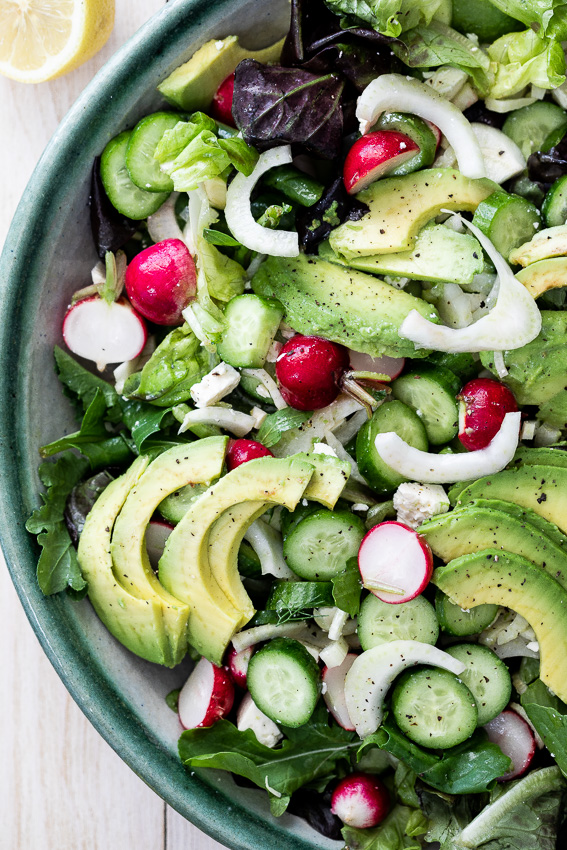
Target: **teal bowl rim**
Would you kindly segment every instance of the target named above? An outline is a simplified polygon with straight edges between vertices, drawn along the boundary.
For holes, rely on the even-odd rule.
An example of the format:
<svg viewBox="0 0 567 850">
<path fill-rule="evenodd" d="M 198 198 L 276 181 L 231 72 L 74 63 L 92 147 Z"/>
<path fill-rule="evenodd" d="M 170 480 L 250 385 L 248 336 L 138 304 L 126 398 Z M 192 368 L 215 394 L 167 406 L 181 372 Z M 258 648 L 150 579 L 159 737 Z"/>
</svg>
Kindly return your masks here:
<svg viewBox="0 0 567 850">
<path fill-rule="evenodd" d="M 229 8 L 233 0 L 174 0 L 157 13 L 105 64 L 74 104 L 41 157 L 19 205 L 0 259 L 0 487 L 1 543 L 11 577 L 34 632 L 67 690 L 101 735 L 119 755 L 162 799 L 211 837 L 237 850 L 259 850 L 271 846 L 285 846 L 287 850 L 312 850 L 315 843 L 285 829 L 281 821 L 265 821 L 198 776 L 189 774 L 181 765 L 124 706 L 100 663 L 97 667 L 97 695 L 91 694 L 94 658 L 85 655 L 80 636 L 68 634 L 59 615 L 69 600 L 53 597 L 46 601 L 39 589 L 34 575 L 38 551 L 24 527 L 29 510 L 24 498 L 24 470 L 37 466 L 36 458 L 25 456 L 25 413 L 19 391 L 20 375 L 25 369 L 25 319 L 26 297 L 21 281 L 42 281 L 41 247 L 50 237 L 50 222 L 62 205 L 78 159 L 75 139 L 106 112 L 110 112 L 114 133 L 122 115 L 128 110 L 133 85 L 138 93 L 151 90 L 163 69 L 167 58 L 187 47 L 187 27 L 194 33 L 215 20 L 222 29 L 222 10 Z"/>
</svg>

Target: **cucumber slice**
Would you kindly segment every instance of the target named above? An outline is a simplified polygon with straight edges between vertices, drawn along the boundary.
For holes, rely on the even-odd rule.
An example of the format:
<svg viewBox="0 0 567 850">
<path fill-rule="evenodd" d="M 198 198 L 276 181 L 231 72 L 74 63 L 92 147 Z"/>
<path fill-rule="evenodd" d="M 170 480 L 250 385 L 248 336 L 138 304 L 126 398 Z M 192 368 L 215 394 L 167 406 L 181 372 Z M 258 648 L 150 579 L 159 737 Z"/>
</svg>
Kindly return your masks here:
<svg viewBox="0 0 567 850">
<path fill-rule="evenodd" d="M 447 653 L 467 666 L 459 677 L 469 689 L 474 696 L 478 712 L 478 725 L 484 725 L 498 715 L 506 706 L 510 700 L 512 685 L 509 671 L 505 663 L 491 650 L 487 647 L 467 643 L 455 645 L 446 649 Z"/>
<path fill-rule="evenodd" d="M 290 511 L 283 509 L 280 515 L 281 529 L 284 541 L 298 523 L 311 514 L 320 511 L 322 507 L 318 504 L 313 502 L 307 501 L 307 503 L 300 502 L 297 506 L 294 511 Z"/>
<path fill-rule="evenodd" d="M 388 176 L 399 176 L 411 173 L 420 169 L 429 167 L 434 162 L 437 146 L 437 140 L 433 132 L 421 118 L 406 113 L 388 112 L 382 114 L 375 128 L 380 129 L 399 132 L 409 137 L 418 145 L 420 150 L 415 156 L 403 163 L 393 170 L 388 172 Z"/>
<path fill-rule="evenodd" d="M 247 673 L 247 682 L 250 693 L 258 708 L 273 721 L 294 728 L 304 725 L 311 717 L 321 691 L 321 675 L 318 665 L 302 644 L 294 639 L 281 637 L 271 641 L 252 656 Z"/>
<path fill-rule="evenodd" d="M 280 192 L 291 201 L 305 207 L 310 207 L 320 199 L 325 188 L 319 181 L 300 171 L 292 165 L 283 165 L 270 169 L 263 179 L 263 183 L 267 186 Z"/>
<path fill-rule="evenodd" d="M 132 131 L 125 131 L 110 141 L 105 148 L 101 156 L 100 169 L 101 179 L 106 193 L 113 206 L 122 214 L 134 220 L 141 220 L 156 212 L 166 200 L 170 192 L 160 193 L 146 191 L 137 187 L 131 180 L 126 163 L 126 153 Z"/>
<path fill-rule="evenodd" d="M 399 727 L 411 740 L 420 745 L 436 749 L 451 747 L 460 744 L 472 735 L 477 726 L 478 712 L 475 700 L 470 690 L 457 676 L 443 669 L 425 668 L 406 672 L 400 678 L 395 687 L 392 697 L 392 710 Z"/>
<path fill-rule="evenodd" d="M 207 490 L 210 484 L 189 484 L 178 490 L 166 497 L 158 506 L 158 510 L 164 519 L 173 524 L 180 522 L 194 500 Z"/>
<path fill-rule="evenodd" d="M 415 640 L 432 645 L 436 643 L 439 632 L 439 627 L 433 606 L 421 595 L 407 602 L 396 604 L 387 603 L 370 594 L 363 601 L 358 617 L 358 636 L 364 651 L 378 645 L 395 640 Z"/>
<path fill-rule="evenodd" d="M 461 386 L 461 380 L 447 368 L 424 364 L 398 378 L 392 384 L 392 395 L 413 409 L 424 424 L 429 442 L 433 445 L 441 445 L 453 439 L 458 434 L 458 408 L 456 396 Z"/>
<path fill-rule="evenodd" d="M 392 470 L 379 456 L 374 443 L 377 434 L 393 431 L 411 446 L 423 451 L 427 451 L 428 443 L 426 431 L 423 423 L 414 411 L 401 401 L 395 400 L 383 404 L 376 410 L 371 419 L 362 426 L 357 436 L 356 451 L 357 462 L 361 473 L 375 492 L 381 495 L 388 495 L 394 492 L 400 484 L 408 479 Z"/>
<path fill-rule="evenodd" d="M 462 34 L 475 33 L 482 42 L 491 43 L 500 37 L 512 32 L 522 30 L 524 27 L 520 21 L 516 20 L 503 12 L 489 0 L 452 0 L 452 15 L 451 26 Z"/>
<path fill-rule="evenodd" d="M 246 541 L 241 542 L 238 554 L 238 569 L 241 575 L 246 578 L 260 578 L 262 575 L 260 560 L 251 545 Z"/>
<path fill-rule="evenodd" d="M 180 115 L 170 112 L 156 112 L 145 117 L 136 125 L 131 133 L 126 152 L 126 164 L 130 178 L 135 185 L 141 189 L 151 192 L 170 192 L 174 189 L 172 179 L 162 171 L 154 155 L 157 146 L 166 131 L 172 129 L 181 119 Z"/>
<path fill-rule="evenodd" d="M 536 206 L 522 197 L 501 191 L 494 193 L 478 205 L 473 217 L 473 222 L 491 241 L 502 256 L 507 259 L 513 250 L 526 242 L 530 241 L 540 228 L 542 223 L 541 216 Z"/>
<path fill-rule="evenodd" d="M 438 589 L 435 598 L 435 608 L 440 627 L 444 631 L 454 636 L 463 637 L 477 634 L 489 626 L 494 620 L 498 612 L 498 606 L 491 604 L 482 604 L 465 611 L 450 600 L 448 596 Z"/>
<path fill-rule="evenodd" d="M 284 557 L 289 567 L 300 577 L 312 581 L 324 581 L 329 580 L 344 570 L 349 559 L 357 556 L 360 545 L 366 531 L 364 523 L 361 519 L 348 511 L 334 511 L 321 509 L 301 520 L 286 537 L 283 546 Z"/>
<path fill-rule="evenodd" d="M 220 358 L 232 366 L 258 368 L 263 366 L 267 355 L 284 313 L 282 306 L 276 300 L 270 300 L 254 294 L 244 294 L 231 299 L 225 310 L 227 329 L 217 347 Z"/>
<path fill-rule="evenodd" d="M 554 131 L 567 131 L 567 113 L 556 104 L 546 101 L 538 101 L 511 113 L 504 123 L 502 131 L 518 145 L 527 159 L 531 154 L 543 149 L 546 141 Z"/>
<path fill-rule="evenodd" d="M 545 197 L 542 206 L 542 213 L 547 227 L 561 226 L 567 222 L 567 174 L 557 180 L 550 188 Z"/>
</svg>

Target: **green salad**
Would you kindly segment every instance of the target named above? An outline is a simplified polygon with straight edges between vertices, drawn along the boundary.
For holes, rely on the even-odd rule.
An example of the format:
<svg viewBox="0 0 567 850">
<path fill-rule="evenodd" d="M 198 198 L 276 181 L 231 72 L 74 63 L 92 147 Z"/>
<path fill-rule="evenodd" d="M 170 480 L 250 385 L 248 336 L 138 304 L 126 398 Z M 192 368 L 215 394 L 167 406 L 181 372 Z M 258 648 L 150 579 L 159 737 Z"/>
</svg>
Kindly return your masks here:
<svg viewBox="0 0 567 850">
<path fill-rule="evenodd" d="M 93 164 L 90 213 L 97 264 L 65 310 L 55 369 L 79 419 L 78 430 L 40 448 L 43 503 L 26 523 L 41 547 L 37 576 L 43 593 L 86 597 L 114 639 L 140 658 L 170 668 L 192 659 L 166 703 L 180 716 L 179 756 L 188 769 L 220 768 L 268 796 L 272 816 L 293 813 L 348 850 L 461 850 L 554 850 L 565 844 L 567 753 L 567 86 L 566 80 L 567 4 L 545 0 L 292 0 L 290 30 L 278 43 L 253 52 L 232 36 L 207 43 L 158 85 L 164 105 L 112 139 Z"/>
</svg>

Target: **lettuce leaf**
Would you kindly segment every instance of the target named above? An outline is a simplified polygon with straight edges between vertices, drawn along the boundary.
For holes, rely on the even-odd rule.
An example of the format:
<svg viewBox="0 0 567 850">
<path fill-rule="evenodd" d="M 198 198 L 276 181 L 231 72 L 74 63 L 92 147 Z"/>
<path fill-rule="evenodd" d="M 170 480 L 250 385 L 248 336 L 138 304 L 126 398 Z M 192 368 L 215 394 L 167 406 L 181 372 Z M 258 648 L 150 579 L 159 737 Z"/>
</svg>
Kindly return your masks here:
<svg viewBox="0 0 567 850">
<path fill-rule="evenodd" d="M 567 776 L 567 716 L 554 708 L 533 703 L 523 705 L 530 720 L 564 775 Z"/>
<path fill-rule="evenodd" d="M 256 439 L 263 444 L 266 448 L 270 448 L 276 445 L 280 440 L 285 432 L 298 427 L 308 420 L 312 416 L 312 411 L 301 411 L 288 407 L 268 415 L 262 424 L 258 432 Z"/>
<path fill-rule="evenodd" d="M 501 37 L 488 48 L 488 54 L 491 60 L 490 67 L 493 78 L 489 91 L 490 97 L 497 99 L 509 97 L 521 91 L 529 84 L 547 89 L 551 89 L 561 85 L 565 80 L 565 57 L 561 44 L 553 39 L 541 37 L 531 29 L 520 32 L 510 33 Z"/>
<path fill-rule="evenodd" d="M 340 22 L 345 29 L 351 22 L 348 18 L 355 18 L 368 24 L 375 30 L 387 36 L 396 37 L 402 33 L 421 24 L 429 24 L 442 4 L 442 0 L 325 0 L 327 7 L 337 15 L 350 16 Z"/>
<path fill-rule="evenodd" d="M 492 4 L 508 15 L 522 22 L 539 34 L 554 36 L 558 41 L 564 40 L 567 36 L 565 32 L 565 3 L 561 0 L 489 0 Z"/>
<path fill-rule="evenodd" d="M 421 811 L 403 806 L 396 805 L 381 824 L 377 827 L 369 829 L 361 829 L 345 826 L 342 831 L 348 850 L 421 850 L 423 845 L 420 837 L 426 833 L 428 826 L 427 820 Z"/>
</svg>

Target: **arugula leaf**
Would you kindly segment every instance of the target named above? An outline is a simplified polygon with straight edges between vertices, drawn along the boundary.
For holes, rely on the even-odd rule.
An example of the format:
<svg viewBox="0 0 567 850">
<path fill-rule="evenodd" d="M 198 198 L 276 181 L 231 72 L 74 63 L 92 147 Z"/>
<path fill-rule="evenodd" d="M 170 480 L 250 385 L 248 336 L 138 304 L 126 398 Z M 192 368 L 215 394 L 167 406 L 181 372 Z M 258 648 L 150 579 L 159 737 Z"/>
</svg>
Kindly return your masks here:
<svg viewBox="0 0 567 850">
<path fill-rule="evenodd" d="M 426 788 L 420 788 L 418 792 L 422 810 L 429 823 L 429 829 L 425 836 L 426 842 L 439 842 L 444 850 L 452 850 L 452 839 L 461 832 L 481 810 L 486 799 L 486 795 L 471 795 L 447 796 L 436 793 Z"/>
<path fill-rule="evenodd" d="M 240 247 L 241 243 L 239 242 L 230 235 L 219 230 L 210 228 L 205 228 L 203 231 L 203 238 L 212 245 L 223 247 Z"/>
<path fill-rule="evenodd" d="M 54 354 L 56 365 L 56 371 L 60 380 L 63 385 L 65 393 L 77 405 L 79 410 L 86 411 L 93 400 L 97 391 L 99 389 L 105 400 L 108 411 L 108 419 L 112 422 L 120 421 L 121 415 L 119 397 L 114 388 L 106 381 L 94 375 L 59 347 L 55 345 Z"/>
<path fill-rule="evenodd" d="M 41 496 L 44 504 L 35 510 L 26 523 L 26 528 L 29 532 L 38 536 L 38 542 L 42 548 L 37 569 L 37 577 L 40 588 L 45 595 L 49 595 L 60 592 L 69 587 L 78 593 L 86 591 L 87 585 L 82 576 L 76 553 L 71 541 L 64 519 L 66 501 L 71 491 L 84 476 L 88 467 L 87 461 L 71 452 L 66 452 L 54 463 L 49 462 L 41 464 L 38 471 L 40 479 L 47 489 Z"/>
<path fill-rule="evenodd" d="M 298 427 L 308 420 L 312 415 L 312 411 L 301 411 L 288 407 L 268 415 L 262 424 L 258 432 L 256 439 L 269 449 L 279 442 L 285 432 Z"/>
<path fill-rule="evenodd" d="M 360 574 L 356 557 L 348 560 L 345 569 L 336 576 L 331 579 L 332 587 L 332 593 L 335 604 L 338 608 L 348 613 L 350 617 L 356 617 L 360 609 L 360 600 L 362 589 Z"/>
<path fill-rule="evenodd" d="M 136 451 L 140 454 L 146 440 L 153 434 L 159 431 L 164 425 L 164 420 L 172 419 L 171 408 L 161 408 L 140 401 L 121 399 L 120 401 L 124 423 L 131 432 Z"/>
<path fill-rule="evenodd" d="M 423 23 L 428 25 L 441 5 L 441 0 L 325 0 L 327 6 L 337 15 L 341 14 L 351 16 L 365 22 L 378 32 L 387 36 L 396 37 L 403 32 Z M 341 25 L 346 27 L 350 21 L 342 19 Z"/>
<path fill-rule="evenodd" d="M 563 714 L 567 713 L 567 706 L 559 698 L 552 694 L 542 681 L 537 678 L 529 684 L 526 689 L 521 695 L 520 702 L 524 708 L 528 705 L 535 703 Z"/>
<path fill-rule="evenodd" d="M 427 832 L 427 820 L 420 811 L 400 805 L 396 805 L 381 824 L 377 828 L 357 829 L 346 825 L 342 831 L 348 850 L 421 850 L 423 844 L 419 837 Z"/>
<path fill-rule="evenodd" d="M 530 720 L 563 773 L 567 777 L 567 715 L 551 707 L 531 703 L 523 706 Z"/>
<path fill-rule="evenodd" d="M 286 738 L 280 748 L 272 749 L 260 744 L 252 730 L 240 731 L 229 721 L 222 719 L 210 728 L 188 730 L 182 734 L 179 743 L 179 754 L 184 764 L 189 767 L 207 767 L 224 769 L 245 777 L 262 789 L 272 789 L 287 797 L 304 785 L 329 775 L 341 760 L 347 760 L 358 745 L 356 734 L 342 729 L 337 724 L 329 725 L 326 709 L 320 705 L 308 723 L 296 729 L 285 729 Z"/>
</svg>

